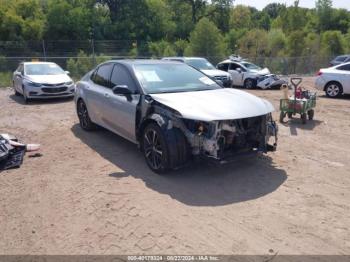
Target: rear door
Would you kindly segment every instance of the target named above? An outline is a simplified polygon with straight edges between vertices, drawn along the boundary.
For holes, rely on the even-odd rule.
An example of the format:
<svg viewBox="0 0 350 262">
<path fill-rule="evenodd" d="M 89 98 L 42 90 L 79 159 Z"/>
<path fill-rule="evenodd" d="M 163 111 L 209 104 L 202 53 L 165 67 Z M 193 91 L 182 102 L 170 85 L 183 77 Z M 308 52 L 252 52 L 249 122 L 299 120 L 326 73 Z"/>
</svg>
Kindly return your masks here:
<svg viewBox="0 0 350 262">
<path fill-rule="evenodd" d="M 347 94 L 350 94 L 350 62 L 349 64 L 345 64 L 337 67 L 337 70 L 339 70 L 341 77 L 341 83 L 343 87 L 343 92 Z"/>
<path fill-rule="evenodd" d="M 110 81 L 111 83 L 111 87 L 120 86 L 125 86 L 133 93 L 130 95 L 120 95 L 114 94 L 112 88 L 105 90 L 105 104 L 106 108 L 104 118 L 104 120 L 108 125 L 114 131 L 125 138 L 134 142 L 136 142 L 135 128 L 136 114 L 136 108 L 140 98 L 139 91 L 135 81 L 131 73 L 127 67 L 121 64 L 115 64 L 113 68 L 111 77 Z"/>
<path fill-rule="evenodd" d="M 106 63 L 99 66 L 91 76 L 90 78 L 89 85 L 86 86 L 85 91 L 85 96 L 87 101 L 87 105 L 90 117 L 91 117 L 92 121 L 105 127 L 104 119 L 106 108 L 105 104 L 106 98 L 105 92 L 111 89 L 110 78 L 111 72 L 113 67 L 113 63 Z"/>
</svg>

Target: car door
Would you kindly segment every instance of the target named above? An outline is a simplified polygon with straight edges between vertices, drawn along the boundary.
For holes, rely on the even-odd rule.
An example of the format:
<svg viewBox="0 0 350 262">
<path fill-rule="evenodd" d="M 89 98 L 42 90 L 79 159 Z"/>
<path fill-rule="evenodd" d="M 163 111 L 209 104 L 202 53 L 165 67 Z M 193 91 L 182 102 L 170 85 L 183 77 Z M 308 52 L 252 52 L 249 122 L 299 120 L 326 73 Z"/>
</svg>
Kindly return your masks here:
<svg viewBox="0 0 350 262">
<path fill-rule="evenodd" d="M 240 65 L 236 63 L 231 63 L 228 71 L 231 75 L 233 80 L 233 85 L 236 86 L 243 86 L 244 75 L 242 69 Z"/>
<path fill-rule="evenodd" d="M 14 89 L 19 92 L 22 93 L 22 84 L 24 72 L 24 69 L 23 64 L 20 64 L 19 66 L 14 73 L 13 79 Z"/>
<path fill-rule="evenodd" d="M 112 88 L 105 91 L 105 104 L 106 108 L 104 117 L 105 117 L 104 121 L 106 122 L 111 129 L 120 135 L 129 140 L 136 142 L 135 128 L 136 114 L 136 110 L 140 97 L 139 91 L 135 81 L 133 78 L 131 73 L 128 68 L 121 64 L 116 63 L 113 68 L 110 80 Z M 113 88 L 119 86 L 127 87 L 131 91 L 132 95 L 126 95 L 114 94 Z"/>
<path fill-rule="evenodd" d="M 113 67 L 113 63 L 106 63 L 101 65 L 93 72 L 87 85 L 85 86 L 84 91 L 87 106 L 91 120 L 96 123 L 105 127 L 104 119 L 106 114 L 106 108 L 105 104 L 106 98 L 106 91 L 111 90 L 110 77 Z"/>
<path fill-rule="evenodd" d="M 345 64 L 338 67 L 337 66 L 337 70 L 339 70 L 341 78 L 341 83 L 343 87 L 343 92 L 347 94 L 350 94 L 350 62 L 349 64 Z"/>
</svg>

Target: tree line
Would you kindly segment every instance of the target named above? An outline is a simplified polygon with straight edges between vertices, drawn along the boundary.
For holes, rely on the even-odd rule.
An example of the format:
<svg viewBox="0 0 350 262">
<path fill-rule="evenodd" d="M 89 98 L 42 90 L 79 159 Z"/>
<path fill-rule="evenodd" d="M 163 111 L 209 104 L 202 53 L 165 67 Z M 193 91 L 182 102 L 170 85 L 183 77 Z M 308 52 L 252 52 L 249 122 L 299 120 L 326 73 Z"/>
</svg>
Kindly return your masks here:
<svg viewBox="0 0 350 262">
<path fill-rule="evenodd" d="M 233 0 L 68 0 L 0 0 L 0 41 L 35 41 L 48 40 L 52 41 L 67 40 L 73 41 L 82 40 L 133 40 L 136 44 L 130 46 L 128 51 L 131 56 L 140 56 L 147 55 L 156 57 L 178 55 L 192 55 L 210 57 L 224 57 L 235 52 L 245 57 L 281 57 L 318 56 L 327 57 L 350 52 L 350 12 L 345 9 L 332 8 L 332 0 L 317 0 L 315 9 L 301 8 L 296 0 L 292 6 L 276 3 L 270 3 L 260 11 L 253 7 L 235 4 Z"/>
</svg>

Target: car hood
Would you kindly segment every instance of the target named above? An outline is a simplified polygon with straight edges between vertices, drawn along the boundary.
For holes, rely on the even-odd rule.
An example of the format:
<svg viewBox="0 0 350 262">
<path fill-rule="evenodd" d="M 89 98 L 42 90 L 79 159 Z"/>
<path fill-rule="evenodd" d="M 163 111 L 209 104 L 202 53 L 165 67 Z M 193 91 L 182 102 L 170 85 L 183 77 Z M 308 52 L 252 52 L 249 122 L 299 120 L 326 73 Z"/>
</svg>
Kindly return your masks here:
<svg viewBox="0 0 350 262">
<path fill-rule="evenodd" d="M 253 117 L 267 114 L 275 110 L 271 103 L 266 100 L 257 97 L 244 91 L 232 89 L 224 88 L 213 90 L 188 92 L 156 94 L 151 94 L 151 97 L 158 102 L 163 104 L 179 112 L 183 118 L 203 121 L 226 120 L 232 120 Z"/>
<path fill-rule="evenodd" d="M 58 75 L 27 75 L 26 78 L 27 79 L 33 82 L 43 84 L 56 84 L 72 81 L 70 77 L 66 74 L 62 74 Z"/>
<path fill-rule="evenodd" d="M 203 73 L 207 75 L 212 77 L 219 76 L 229 76 L 229 73 L 226 72 L 221 70 L 213 69 L 211 70 L 201 70 Z"/>
<path fill-rule="evenodd" d="M 265 69 L 257 70 L 250 70 L 250 72 L 255 73 L 259 75 L 266 75 L 270 74 L 270 72 L 268 68 L 263 68 Z"/>
</svg>

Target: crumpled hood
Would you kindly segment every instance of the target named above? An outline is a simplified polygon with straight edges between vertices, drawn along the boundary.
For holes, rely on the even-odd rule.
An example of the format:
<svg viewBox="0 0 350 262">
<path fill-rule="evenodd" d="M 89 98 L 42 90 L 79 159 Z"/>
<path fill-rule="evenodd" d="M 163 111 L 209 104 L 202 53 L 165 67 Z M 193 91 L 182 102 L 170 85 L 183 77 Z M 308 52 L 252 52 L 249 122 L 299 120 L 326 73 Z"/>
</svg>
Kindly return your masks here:
<svg viewBox="0 0 350 262">
<path fill-rule="evenodd" d="M 47 84 L 57 84 L 72 81 L 70 77 L 66 74 L 62 74 L 58 75 L 26 75 L 26 77 L 25 78 L 36 83 Z"/>
<path fill-rule="evenodd" d="M 224 76 L 228 77 L 230 74 L 224 71 L 215 69 L 211 69 L 213 70 L 201 70 L 203 73 L 207 75 L 212 77 L 219 76 Z"/>
<path fill-rule="evenodd" d="M 268 68 L 263 68 L 265 69 L 257 70 L 251 70 L 249 71 L 260 75 L 266 75 L 271 74 Z"/>
<path fill-rule="evenodd" d="M 247 92 L 234 89 L 224 88 L 213 90 L 188 92 L 156 94 L 151 94 L 151 97 L 158 102 L 163 104 L 179 112 L 183 118 L 203 121 L 226 120 L 240 119 L 264 115 L 274 111 L 274 108 L 270 102 L 248 93 Z"/>
</svg>

